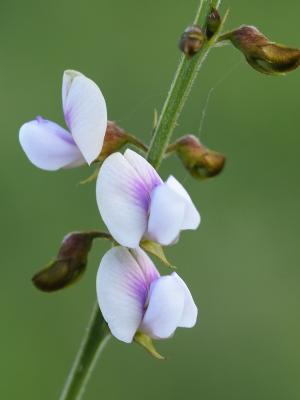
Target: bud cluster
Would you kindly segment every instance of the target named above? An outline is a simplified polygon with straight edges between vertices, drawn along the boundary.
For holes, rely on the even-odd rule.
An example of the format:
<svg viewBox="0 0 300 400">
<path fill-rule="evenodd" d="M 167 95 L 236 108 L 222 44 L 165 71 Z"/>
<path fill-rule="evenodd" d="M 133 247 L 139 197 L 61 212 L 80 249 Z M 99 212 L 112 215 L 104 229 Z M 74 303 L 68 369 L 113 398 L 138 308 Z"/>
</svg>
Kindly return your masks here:
<svg viewBox="0 0 300 400">
<path fill-rule="evenodd" d="M 212 7 L 208 15 L 206 20 L 205 27 L 202 29 L 199 25 L 195 24 L 187 27 L 181 36 L 179 43 L 179 47 L 182 52 L 189 58 L 195 55 L 203 47 L 204 43 L 212 38 L 218 31 L 220 27 L 221 23 L 221 18 L 219 13 L 216 8 Z"/>
</svg>

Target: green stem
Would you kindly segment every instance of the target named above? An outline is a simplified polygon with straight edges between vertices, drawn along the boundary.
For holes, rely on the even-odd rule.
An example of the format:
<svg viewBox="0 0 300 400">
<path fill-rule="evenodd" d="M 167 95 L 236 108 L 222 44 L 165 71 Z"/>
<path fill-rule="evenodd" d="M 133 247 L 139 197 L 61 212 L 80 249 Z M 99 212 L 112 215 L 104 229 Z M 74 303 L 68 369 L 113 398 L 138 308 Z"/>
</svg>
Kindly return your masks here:
<svg viewBox="0 0 300 400">
<path fill-rule="evenodd" d="M 176 73 L 166 100 L 159 118 L 149 150 L 148 155 L 148 159 L 157 170 L 163 158 L 172 134 L 185 103 L 187 99 L 200 68 L 210 49 L 214 46 L 217 40 L 218 34 L 216 34 L 208 41 L 206 41 L 203 47 L 194 57 L 190 58 L 182 56 Z M 76 358 L 71 369 L 59 400 L 81 400 L 87 384 L 98 357 L 102 351 L 111 335 L 97 304 L 96 302 L 90 322 Z M 197 24 L 203 24 L 211 6 L 215 7 L 219 5 L 220 1 L 201 0 L 194 23 Z M 143 150 L 147 148 L 142 144 L 133 140 L 133 143 Z M 226 15 L 222 21 L 225 21 Z"/>
<path fill-rule="evenodd" d="M 86 333 L 83 339 L 78 352 L 68 376 L 63 390 L 59 399 L 62 400 L 82 400 L 86 386 L 97 360 L 100 354 L 111 336 L 108 328 L 99 309 L 97 301 L 92 312 L 91 318 L 86 330 Z"/>
<path fill-rule="evenodd" d="M 197 54 L 189 58 L 184 55 L 181 58 L 177 70 L 161 112 L 150 146 L 147 158 L 150 163 L 157 169 L 160 165 L 180 115 L 187 100 L 198 73 L 201 67 L 203 62 L 211 49 L 215 44 L 217 40 L 218 34 L 215 34 L 210 40 L 206 41 Z M 209 12 L 211 6 L 218 6 L 221 2 L 212 2 L 208 0 L 201 0 L 200 4 L 198 8 L 194 24 L 205 26 L 204 22 Z"/>
</svg>

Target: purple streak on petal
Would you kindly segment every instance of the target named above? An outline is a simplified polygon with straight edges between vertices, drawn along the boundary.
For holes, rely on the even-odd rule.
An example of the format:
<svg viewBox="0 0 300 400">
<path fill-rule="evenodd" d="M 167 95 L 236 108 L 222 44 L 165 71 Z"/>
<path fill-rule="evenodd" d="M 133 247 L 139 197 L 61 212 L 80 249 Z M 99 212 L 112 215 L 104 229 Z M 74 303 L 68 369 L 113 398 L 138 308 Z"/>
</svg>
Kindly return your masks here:
<svg viewBox="0 0 300 400">
<path fill-rule="evenodd" d="M 59 130 L 56 130 L 55 134 L 59 137 L 64 141 L 77 147 L 70 133 L 68 136 L 62 133 L 62 131 L 58 129 Z M 49 121 L 45 119 L 41 116 L 37 116 L 36 119 L 37 124 L 49 124 Z"/>
<path fill-rule="evenodd" d="M 142 204 L 143 208 L 149 215 L 149 211 L 151 199 L 151 194 L 154 189 L 159 185 L 162 183 L 154 177 L 153 176 L 153 180 L 150 185 L 147 185 L 144 181 L 140 180 L 136 180 L 131 182 L 130 186 L 130 190 L 131 190 L 133 195 L 137 202 L 137 204 Z"/>
<path fill-rule="evenodd" d="M 136 248 L 138 249 L 131 250 L 131 254 L 136 261 L 142 275 L 144 279 L 140 279 L 140 289 L 142 282 L 143 285 L 142 291 L 143 295 L 142 301 L 143 299 L 144 310 L 146 310 L 148 304 L 150 288 L 153 282 L 157 280 L 160 276 L 159 272 L 149 257 L 141 248 Z"/>
<path fill-rule="evenodd" d="M 144 304 L 145 306 L 148 295 L 148 292 L 149 288 L 145 285 L 141 283 L 142 282 L 135 280 L 137 281 L 132 281 L 130 285 L 130 288 L 135 295 L 139 297 L 141 304 L 142 305 L 143 305 L 142 309 L 144 309 Z"/>
</svg>

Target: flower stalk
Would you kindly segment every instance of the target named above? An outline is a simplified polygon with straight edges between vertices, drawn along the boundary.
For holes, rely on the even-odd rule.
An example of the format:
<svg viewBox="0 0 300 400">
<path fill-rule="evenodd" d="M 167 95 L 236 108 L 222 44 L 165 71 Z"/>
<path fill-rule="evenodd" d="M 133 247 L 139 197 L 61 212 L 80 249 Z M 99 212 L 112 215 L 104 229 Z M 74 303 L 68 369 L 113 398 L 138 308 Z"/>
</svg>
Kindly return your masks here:
<svg viewBox="0 0 300 400">
<path fill-rule="evenodd" d="M 164 157 L 164 155 L 180 115 L 191 91 L 193 85 L 203 63 L 209 52 L 215 45 L 217 41 L 219 33 L 223 26 L 227 16 L 226 14 L 216 32 L 210 39 L 205 41 L 201 49 L 192 57 L 182 56 L 168 94 L 164 104 L 156 127 L 154 133 L 147 158 L 150 163 L 157 169 L 160 165 Z M 202 0 L 197 11 L 196 17 L 194 21 L 194 25 L 200 25 L 205 21 L 210 13 L 212 7 L 219 5 L 220 2 L 211 2 L 207 0 Z"/>
<path fill-rule="evenodd" d="M 179 65 L 159 118 L 147 156 L 148 161 L 152 164 L 155 169 L 158 169 L 164 157 L 168 145 L 177 122 L 189 95 L 194 82 L 203 62 L 211 49 L 217 42 L 218 33 L 222 28 L 226 18 L 226 14 L 217 32 L 210 39 L 205 41 L 202 48 L 192 57 L 187 57 L 183 55 L 180 60 Z M 76 358 L 67 379 L 65 386 L 61 395 L 60 400 L 81 400 L 92 371 L 99 356 L 111 335 L 97 303 L 93 310 L 92 316 L 85 335 Z M 204 24 L 211 10 L 211 7 L 217 7 L 221 1 L 201 0 L 195 17 L 194 24 Z"/>
<path fill-rule="evenodd" d="M 96 302 L 93 309 L 91 317 L 77 355 L 68 376 L 59 400 L 82 400 L 86 387 L 88 381 L 98 358 L 103 350 L 111 335 L 106 323 L 101 313 L 97 302 Z"/>
</svg>

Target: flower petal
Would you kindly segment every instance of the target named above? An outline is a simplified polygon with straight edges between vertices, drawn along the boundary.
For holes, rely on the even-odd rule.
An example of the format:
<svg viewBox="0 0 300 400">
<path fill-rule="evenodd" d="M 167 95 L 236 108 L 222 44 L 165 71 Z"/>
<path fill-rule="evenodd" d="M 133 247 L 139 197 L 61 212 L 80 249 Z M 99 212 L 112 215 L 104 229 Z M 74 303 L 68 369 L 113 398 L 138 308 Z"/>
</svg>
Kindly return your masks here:
<svg viewBox="0 0 300 400">
<path fill-rule="evenodd" d="M 144 303 L 147 293 L 143 275 L 138 265 L 127 249 L 120 247 L 115 247 L 108 251 L 101 260 L 97 275 L 96 284 L 98 303 L 104 318 L 108 324 L 113 335 L 120 340 L 129 343 L 131 342 L 142 320 Z"/>
<path fill-rule="evenodd" d="M 138 247 L 139 243 L 147 228 L 147 216 L 150 200 L 150 195 L 145 184 L 135 170 L 121 153 L 114 153 L 105 160 L 100 170 L 97 181 L 96 191 L 98 207 L 104 222 L 112 235 L 117 242 L 126 247 L 133 248 Z"/>
<path fill-rule="evenodd" d="M 177 237 L 179 235 L 185 213 L 185 209 L 186 201 L 179 195 L 165 184 L 162 184 L 154 189 L 152 193 L 148 225 L 147 236 L 151 239 L 163 245 L 170 245 Z"/>
<path fill-rule="evenodd" d="M 196 324 L 198 312 L 197 306 L 195 304 L 192 296 L 187 286 L 180 276 L 177 273 L 173 272 L 172 275 L 178 282 L 181 287 L 183 292 L 184 292 L 184 307 L 180 322 L 179 322 L 178 326 L 181 327 L 190 328 L 194 326 Z"/>
<path fill-rule="evenodd" d="M 84 164 L 85 162 L 70 133 L 55 123 L 44 119 L 39 116 L 36 120 L 25 123 L 20 129 L 19 136 L 20 143 L 29 160 L 37 167 L 46 170 L 56 170 L 64 167 L 67 168 L 78 166 Z"/>
<path fill-rule="evenodd" d="M 162 339 L 170 337 L 173 334 L 180 323 L 184 307 L 185 294 L 177 279 L 171 275 L 161 277 L 152 283 L 150 288 L 149 303 L 139 330 L 155 339 Z"/>
<path fill-rule="evenodd" d="M 119 246 L 113 248 L 106 253 L 101 261 L 97 276 L 96 284 L 98 301 L 101 311 L 110 328 L 113 335 L 120 340 L 125 342 L 130 343 L 139 327 L 144 313 L 144 308 L 147 298 L 149 285 L 148 279 L 151 275 L 154 279 L 158 273 L 148 256 L 140 249 L 135 251 L 133 257 L 128 249 Z M 142 263 L 138 264 L 137 259 Z"/>
<path fill-rule="evenodd" d="M 149 193 L 157 186 L 163 183 L 160 177 L 156 171 L 148 161 L 140 155 L 130 149 L 127 149 L 124 154 L 124 156 L 134 168 L 138 174 L 148 187 Z"/>
<path fill-rule="evenodd" d="M 101 151 L 107 126 L 107 112 L 105 100 L 99 88 L 94 82 L 77 71 L 68 70 L 64 72 L 62 89 L 63 107 L 66 123 L 76 143 L 87 163 L 90 164 L 97 158 Z"/>
<path fill-rule="evenodd" d="M 142 270 L 143 273 L 149 289 L 152 282 L 160 277 L 160 275 L 158 271 L 150 258 L 141 248 L 137 248 L 137 249 L 131 251 L 132 256 L 133 256 Z"/>
<path fill-rule="evenodd" d="M 166 182 L 167 186 L 173 190 L 177 193 L 184 199 L 185 199 L 185 212 L 182 226 L 181 227 L 182 230 L 191 229 L 197 229 L 200 223 L 200 216 L 188 193 L 182 185 L 172 176 L 170 176 L 167 180 Z"/>
</svg>

